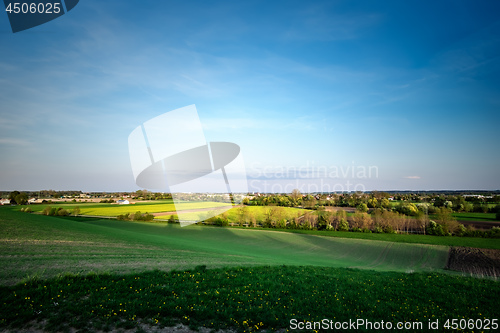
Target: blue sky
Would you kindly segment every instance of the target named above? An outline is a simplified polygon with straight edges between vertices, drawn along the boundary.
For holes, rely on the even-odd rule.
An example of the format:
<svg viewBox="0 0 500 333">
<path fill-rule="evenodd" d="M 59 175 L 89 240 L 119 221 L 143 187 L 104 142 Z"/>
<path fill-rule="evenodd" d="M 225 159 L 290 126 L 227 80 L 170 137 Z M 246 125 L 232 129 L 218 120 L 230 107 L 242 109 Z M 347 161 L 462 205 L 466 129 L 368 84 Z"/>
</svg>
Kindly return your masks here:
<svg viewBox="0 0 500 333">
<path fill-rule="evenodd" d="M 132 130 L 149 119 L 171 110 L 195 103 L 208 141 L 229 141 L 240 145 L 249 177 L 250 189 L 258 191 L 300 188 L 306 193 L 309 185 L 328 184 L 331 188 L 347 190 L 347 183 L 369 190 L 500 189 L 499 123 L 500 119 L 500 3 L 493 1 L 258 1 L 110 1 L 82 0 L 71 12 L 49 23 L 15 34 L 11 32 L 6 13 L 0 18 L 0 190 L 74 189 L 88 191 L 131 191 L 139 189 L 133 179 L 126 141 Z M 364 177 L 343 170 L 367 171 L 371 167 L 378 171 Z M 304 171 L 298 180 L 291 176 L 295 169 Z M 326 176 L 317 170 L 328 170 Z"/>
</svg>

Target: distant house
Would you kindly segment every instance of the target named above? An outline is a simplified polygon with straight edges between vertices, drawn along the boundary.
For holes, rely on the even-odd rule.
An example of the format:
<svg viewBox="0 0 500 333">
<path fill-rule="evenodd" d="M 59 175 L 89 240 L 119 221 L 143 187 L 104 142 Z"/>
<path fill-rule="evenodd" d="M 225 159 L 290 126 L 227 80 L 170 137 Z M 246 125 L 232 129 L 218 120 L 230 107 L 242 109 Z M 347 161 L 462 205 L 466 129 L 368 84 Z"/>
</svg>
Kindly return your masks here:
<svg viewBox="0 0 500 333">
<path fill-rule="evenodd" d="M 127 200 L 118 200 L 117 203 L 122 205 L 129 204 L 131 203 Z"/>
<path fill-rule="evenodd" d="M 1 199 L 0 202 L 1 205 L 9 205 L 11 203 L 10 200 L 11 199 Z"/>
</svg>

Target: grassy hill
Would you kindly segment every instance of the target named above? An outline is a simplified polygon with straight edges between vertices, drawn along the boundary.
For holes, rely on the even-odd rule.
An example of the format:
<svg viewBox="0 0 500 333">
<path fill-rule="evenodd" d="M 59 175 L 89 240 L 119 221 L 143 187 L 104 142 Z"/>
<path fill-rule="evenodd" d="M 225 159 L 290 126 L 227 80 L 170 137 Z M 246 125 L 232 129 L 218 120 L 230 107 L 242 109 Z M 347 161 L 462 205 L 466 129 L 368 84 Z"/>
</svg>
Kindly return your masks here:
<svg viewBox="0 0 500 333">
<path fill-rule="evenodd" d="M 439 271 L 445 266 L 448 250 L 447 246 L 414 244 L 357 239 L 334 238 L 307 234 L 199 226 L 195 225 L 183 228 L 178 225 L 158 223 L 129 222 L 105 219 L 73 218 L 52 217 L 18 212 L 8 207 L 2 207 L 0 213 L 0 264 L 11 269 L 0 271 L 0 284 L 11 284 L 29 276 L 38 275 L 44 278 L 66 272 L 77 273 L 100 272 L 121 273 L 157 269 L 163 270 L 192 268 L 197 265 L 206 265 L 210 267 L 276 265 L 306 265 L 332 267 L 351 267 L 387 271 Z"/>
<path fill-rule="evenodd" d="M 299 322 L 317 322 L 326 318 L 335 322 L 363 319 L 373 321 L 421 323 L 425 332 L 429 321 L 440 320 L 439 331 L 446 331 L 443 326 L 448 318 L 477 319 L 494 318 L 497 314 L 500 283 L 489 279 L 468 278 L 444 270 L 449 246 L 402 242 L 413 235 L 383 235 L 388 239 L 354 239 L 324 236 L 320 232 L 296 233 L 237 228 L 222 228 L 193 225 L 185 228 L 173 224 L 132 222 L 93 218 L 64 218 L 22 213 L 15 207 L 0 207 L 0 265 L 5 268 L 0 271 L 0 329 L 32 328 L 47 331 L 68 331 L 72 328 L 82 331 L 133 329 L 142 332 L 161 327 L 170 327 L 179 323 L 195 328 L 230 328 L 239 332 L 272 331 L 290 327 L 290 320 L 295 319 Z M 377 234 L 335 233 L 347 236 L 356 234 L 374 238 Z M 457 241 L 461 238 L 435 237 L 432 239 Z M 357 331 L 371 331 L 362 326 Z M 425 240 L 427 236 L 410 240 Z"/>
</svg>

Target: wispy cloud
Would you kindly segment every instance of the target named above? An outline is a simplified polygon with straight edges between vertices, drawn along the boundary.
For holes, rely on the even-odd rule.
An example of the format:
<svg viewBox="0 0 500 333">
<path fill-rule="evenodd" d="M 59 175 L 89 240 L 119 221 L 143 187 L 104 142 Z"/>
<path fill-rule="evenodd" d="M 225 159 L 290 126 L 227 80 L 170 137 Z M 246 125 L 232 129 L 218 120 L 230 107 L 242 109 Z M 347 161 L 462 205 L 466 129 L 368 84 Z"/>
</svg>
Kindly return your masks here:
<svg viewBox="0 0 500 333">
<path fill-rule="evenodd" d="M 29 141 L 24 139 L 14 138 L 0 138 L 0 145 L 11 146 L 28 146 L 32 143 Z"/>
<path fill-rule="evenodd" d="M 258 130 L 269 130 L 278 131 L 294 129 L 299 130 L 313 130 L 318 128 L 318 124 L 306 117 L 300 117 L 292 119 L 254 118 L 215 118 L 203 119 L 202 124 L 204 129 L 210 131 L 235 130 L 249 129 Z"/>
<path fill-rule="evenodd" d="M 421 177 L 419 176 L 407 176 L 402 178 L 409 179 L 421 179 Z"/>
</svg>

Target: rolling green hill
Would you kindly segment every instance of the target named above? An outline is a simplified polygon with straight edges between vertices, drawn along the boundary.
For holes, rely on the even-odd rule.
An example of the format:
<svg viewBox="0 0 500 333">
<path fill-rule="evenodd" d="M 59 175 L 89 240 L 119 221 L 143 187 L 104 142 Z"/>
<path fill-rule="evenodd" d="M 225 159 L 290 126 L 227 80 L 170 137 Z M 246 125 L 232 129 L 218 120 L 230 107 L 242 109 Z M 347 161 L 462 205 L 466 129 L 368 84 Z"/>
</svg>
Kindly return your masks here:
<svg viewBox="0 0 500 333">
<path fill-rule="evenodd" d="M 0 284 L 12 284 L 27 276 L 38 275 L 45 278 L 65 272 L 77 273 L 100 272 L 122 273 L 156 269 L 165 270 L 190 268 L 200 264 L 209 267 L 272 265 L 302 265 L 363 268 L 384 271 L 439 271 L 445 266 L 448 250 L 447 246 L 414 244 L 357 239 L 337 238 L 295 233 L 200 226 L 195 225 L 183 228 L 178 225 L 159 223 L 143 223 L 101 219 L 52 217 L 23 213 L 5 207 L 0 209 L 0 265 L 13 268 L 0 271 Z"/>
</svg>

